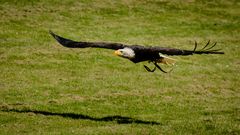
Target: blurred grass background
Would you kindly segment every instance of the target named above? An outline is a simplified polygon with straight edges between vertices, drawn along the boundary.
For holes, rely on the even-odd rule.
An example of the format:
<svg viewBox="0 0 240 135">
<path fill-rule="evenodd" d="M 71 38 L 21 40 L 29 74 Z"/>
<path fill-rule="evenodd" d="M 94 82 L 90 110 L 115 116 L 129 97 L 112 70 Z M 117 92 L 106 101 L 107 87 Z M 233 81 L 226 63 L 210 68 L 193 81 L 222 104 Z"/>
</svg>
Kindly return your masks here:
<svg viewBox="0 0 240 135">
<path fill-rule="evenodd" d="M 0 134 L 240 134 L 239 108 L 240 100 L 239 86 L 240 78 L 240 2 L 236 0 L 170 0 L 121 0 L 117 1 L 107 0 L 66 0 L 62 1 L 54 0 L 0 0 L 0 67 L 1 71 L 0 78 Z M 160 46 L 184 49 L 193 49 L 195 40 L 203 46 L 207 41 L 218 42 L 218 47 L 223 49 L 226 55 L 198 55 L 183 57 L 174 57 L 179 61 L 173 72 L 166 74 L 159 72 L 149 73 L 144 70 L 143 63 L 135 64 L 127 60 L 114 56 L 112 50 L 98 49 L 70 49 L 61 47 L 48 33 L 50 29 L 58 34 L 68 38 L 80 41 L 96 41 L 117 42 L 127 44 L 136 44 L 148 46 Z M 69 113 L 79 118 L 67 117 Z M 151 125 L 147 122 L 160 123 Z M 43 111 L 37 114 L 36 111 Z M 121 124 L 122 120 L 126 124 Z"/>
</svg>

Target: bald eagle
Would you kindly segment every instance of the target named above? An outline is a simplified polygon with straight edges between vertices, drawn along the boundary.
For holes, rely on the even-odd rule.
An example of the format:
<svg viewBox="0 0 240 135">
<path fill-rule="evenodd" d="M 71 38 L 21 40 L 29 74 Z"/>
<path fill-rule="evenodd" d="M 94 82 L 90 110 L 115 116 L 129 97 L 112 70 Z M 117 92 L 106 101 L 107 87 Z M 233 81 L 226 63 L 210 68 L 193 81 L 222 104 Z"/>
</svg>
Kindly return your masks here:
<svg viewBox="0 0 240 135">
<path fill-rule="evenodd" d="M 162 69 L 157 63 L 161 63 L 169 65 L 174 65 L 176 61 L 173 59 L 169 57 L 165 56 L 166 55 L 185 55 L 202 54 L 224 54 L 224 52 L 220 52 L 221 49 L 211 49 L 215 47 L 217 43 L 215 43 L 211 46 L 209 48 L 210 40 L 207 43 L 202 49 L 196 51 L 197 47 L 197 42 L 195 42 L 195 46 L 193 50 L 183 50 L 179 49 L 162 47 L 156 46 L 149 46 L 147 47 L 139 45 L 125 45 L 120 43 L 116 43 L 96 42 L 79 42 L 68 39 L 57 35 L 51 31 L 48 32 L 59 42 L 59 43 L 65 47 L 72 48 L 85 48 L 89 47 L 96 48 L 102 48 L 115 50 L 116 51 L 114 53 L 118 56 L 129 59 L 131 61 L 135 63 L 143 62 L 144 61 L 148 61 L 149 63 L 153 63 L 155 67 L 151 69 L 145 65 L 144 66 L 145 69 L 150 72 L 154 72 L 157 69 L 165 73 L 168 73 Z"/>
</svg>

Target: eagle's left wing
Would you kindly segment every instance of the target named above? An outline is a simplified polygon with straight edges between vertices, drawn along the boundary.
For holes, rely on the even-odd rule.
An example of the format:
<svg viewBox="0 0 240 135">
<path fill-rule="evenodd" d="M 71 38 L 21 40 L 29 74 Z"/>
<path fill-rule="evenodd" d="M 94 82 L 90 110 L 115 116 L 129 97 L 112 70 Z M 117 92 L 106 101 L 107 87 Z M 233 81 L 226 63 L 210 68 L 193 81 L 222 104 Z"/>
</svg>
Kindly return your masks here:
<svg viewBox="0 0 240 135">
<path fill-rule="evenodd" d="M 68 39 L 62 37 L 57 35 L 51 31 L 48 32 L 62 45 L 69 48 L 85 48 L 89 47 L 96 48 L 100 48 L 111 49 L 116 50 L 121 49 L 125 47 L 127 47 L 127 45 L 125 45 L 118 43 L 113 43 L 97 42 L 79 42 Z"/>
</svg>

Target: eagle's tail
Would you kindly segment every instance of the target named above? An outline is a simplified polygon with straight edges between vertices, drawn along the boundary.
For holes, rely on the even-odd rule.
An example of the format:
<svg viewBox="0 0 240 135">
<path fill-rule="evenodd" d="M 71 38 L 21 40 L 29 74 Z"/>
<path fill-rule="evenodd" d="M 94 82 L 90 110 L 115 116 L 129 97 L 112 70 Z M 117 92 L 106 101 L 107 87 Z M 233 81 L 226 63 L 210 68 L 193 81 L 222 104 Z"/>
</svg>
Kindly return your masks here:
<svg viewBox="0 0 240 135">
<path fill-rule="evenodd" d="M 168 65 L 172 65 L 172 66 L 176 63 L 176 59 L 171 58 L 164 55 L 160 53 L 159 52 L 159 56 L 162 57 L 156 62 L 158 63 L 162 63 Z"/>
</svg>

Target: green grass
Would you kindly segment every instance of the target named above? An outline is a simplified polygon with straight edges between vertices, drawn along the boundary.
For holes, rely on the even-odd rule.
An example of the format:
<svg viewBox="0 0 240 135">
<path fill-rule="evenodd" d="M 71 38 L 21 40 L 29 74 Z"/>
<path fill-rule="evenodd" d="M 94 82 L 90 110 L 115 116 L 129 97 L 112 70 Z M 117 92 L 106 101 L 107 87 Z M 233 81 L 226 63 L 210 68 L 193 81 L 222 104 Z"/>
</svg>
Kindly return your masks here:
<svg viewBox="0 0 240 135">
<path fill-rule="evenodd" d="M 0 0 L 0 67 L 1 71 L 0 78 L 0 134 L 240 134 L 240 71 L 240 3 L 236 0 L 212 0 L 208 1 L 192 0 L 146 0 L 125 0 L 117 1 L 107 0 L 103 1 L 97 0 L 82 0 L 78 2 L 74 0 L 59 1 L 55 0 Z M 193 49 L 195 39 L 203 46 L 209 39 L 218 43 L 218 48 L 222 48 L 226 55 L 198 55 L 183 57 L 174 57 L 179 61 L 173 72 L 166 74 L 159 72 L 149 73 L 144 70 L 143 63 L 134 64 L 127 60 L 114 56 L 112 50 L 96 49 L 70 49 L 61 47 L 48 33 L 49 28 L 60 35 L 76 40 L 118 42 L 128 44 L 133 44 L 172 47 L 186 49 Z"/>
</svg>

